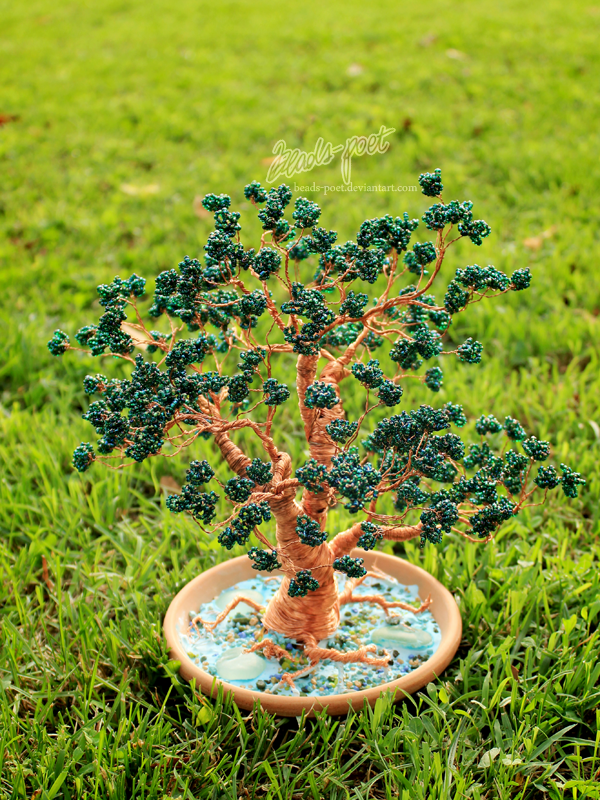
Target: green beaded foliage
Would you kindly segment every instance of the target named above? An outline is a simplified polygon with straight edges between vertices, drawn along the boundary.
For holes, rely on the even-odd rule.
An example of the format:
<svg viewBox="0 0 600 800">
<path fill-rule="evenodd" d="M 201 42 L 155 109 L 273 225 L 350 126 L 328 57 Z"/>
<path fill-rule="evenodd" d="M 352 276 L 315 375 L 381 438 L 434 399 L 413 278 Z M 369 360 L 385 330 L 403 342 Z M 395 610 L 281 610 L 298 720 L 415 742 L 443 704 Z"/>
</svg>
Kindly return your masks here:
<svg viewBox="0 0 600 800">
<path fill-rule="evenodd" d="M 484 346 L 470 337 L 452 348 L 446 344 L 454 316 L 482 298 L 529 288 L 532 277 L 529 268 L 518 268 L 510 276 L 491 265 L 468 264 L 440 272 L 449 246 L 460 236 L 478 247 L 491 231 L 486 222 L 475 218 L 470 200 L 445 200 L 440 169 L 419 176 L 423 195 L 434 200 L 418 220 L 405 212 L 364 220 L 352 241 L 338 242 L 338 233 L 319 226 L 322 211 L 315 201 L 299 196 L 292 205 L 292 193 L 286 185 L 266 189 L 254 180 L 242 192 L 257 213 L 264 232 L 256 249 L 241 242 L 242 217 L 227 194 L 207 194 L 201 202 L 215 220 L 200 257 L 184 256 L 177 265 L 158 274 L 147 310 L 152 326 L 145 326 L 139 304 L 145 302 L 145 279 L 135 275 L 97 287 L 100 317 L 73 334 L 74 342 L 91 356 L 119 359 L 130 367 L 128 377 L 88 374 L 83 389 L 91 399 L 83 416 L 97 432 L 97 444 L 79 443 L 73 455 L 73 467 L 83 473 L 96 461 L 122 459 L 137 462 L 159 455 L 171 455 L 203 438 L 212 460 L 191 460 L 181 492 L 167 497 L 166 506 L 175 513 L 189 513 L 201 526 L 214 523 L 220 496 L 206 485 L 221 487 L 232 510 L 217 539 L 228 551 L 255 536 L 268 543 L 258 528 L 271 519 L 281 475 L 279 414 L 292 415 L 292 386 L 279 381 L 277 358 L 297 359 L 305 365 L 320 356 L 300 403 L 308 441 L 306 462 L 288 469 L 285 492 L 305 492 L 303 513 L 320 494 L 319 508 L 341 503 L 350 514 L 363 516 L 357 546 L 371 551 L 385 535 L 386 527 L 403 524 L 408 515 L 421 524 L 421 543 L 437 543 L 455 527 L 482 541 L 527 504 L 533 491 L 561 488 L 567 497 L 575 497 L 585 480 L 567 465 L 540 464 L 550 458 L 550 444 L 529 435 L 518 419 L 482 414 L 468 430 L 477 441 L 467 446 L 455 431 L 468 425 L 462 405 L 446 401 L 441 360 L 451 356 L 466 364 L 480 364 Z M 254 569 L 270 571 L 282 567 L 291 578 L 289 595 L 302 598 L 320 585 L 309 570 L 296 569 L 284 550 L 250 548 Z M 269 460 L 239 456 L 233 478 L 220 474 L 224 444 L 240 429 L 256 434 Z M 299 544 L 315 549 L 326 541 L 325 512 L 298 514 L 295 531 Z M 437 405 L 390 412 L 401 403 L 406 377 L 418 378 L 432 393 Z M 364 395 L 366 413 L 356 422 L 343 419 L 344 393 Z M 343 555 L 332 566 L 352 578 L 364 575 L 362 560 Z M 67 333 L 57 329 L 47 346 L 58 357 L 74 347 Z M 331 450 L 324 458 L 309 439 L 314 425 L 319 426 L 320 447 Z M 411 241 L 420 223 L 424 241 Z M 323 374 L 323 362 L 336 368 Z"/>
<path fill-rule="evenodd" d="M 303 544 L 313 547 L 319 546 L 326 540 L 327 536 L 326 532 L 321 530 L 319 523 L 314 520 L 310 517 L 301 513 L 297 518 L 296 527 L 296 531 L 301 542 Z"/>
<path fill-rule="evenodd" d="M 271 572 L 276 569 L 281 568 L 282 564 L 278 561 L 277 550 L 275 549 L 268 551 L 259 549 L 255 547 L 251 547 L 248 553 L 249 558 L 253 561 L 252 568 L 256 570 Z"/>
<path fill-rule="evenodd" d="M 359 578 L 364 576 L 367 572 L 366 568 L 363 566 L 364 560 L 361 558 L 353 558 L 347 555 L 343 555 L 343 556 L 334 560 L 333 565 L 335 570 L 345 573 L 350 578 Z"/>
<path fill-rule="evenodd" d="M 288 588 L 288 595 L 291 597 L 305 597 L 309 591 L 314 591 L 319 588 L 319 583 L 317 579 L 312 576 L 311 570 L 304 569 L 297 572 L 295 578 L 290 581 Z"/>
</svg>

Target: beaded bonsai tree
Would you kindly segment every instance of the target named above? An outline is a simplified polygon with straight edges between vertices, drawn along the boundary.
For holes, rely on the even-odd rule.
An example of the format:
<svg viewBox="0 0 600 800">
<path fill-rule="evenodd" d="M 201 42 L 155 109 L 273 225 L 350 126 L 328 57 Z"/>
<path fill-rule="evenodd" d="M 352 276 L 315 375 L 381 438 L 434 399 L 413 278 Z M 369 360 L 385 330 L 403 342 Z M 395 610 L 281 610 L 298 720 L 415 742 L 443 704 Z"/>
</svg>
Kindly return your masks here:
<svg viewBox="0 0 600 800">
<path fill-rule="evenodd" d="M 354 241 L 336 245 L 337 233 L 317 226 L 321 209 L 307 198 L 297 198 L 290 223 L 284 215 L 293 195 L 285 184 L 267 191 L 254 181 L 244 188 L 245 197 L 257 208 L 264 232 L 257 252 L 240 243 L 240 214 L 230 210 L 230 196 L 208 194 L 202 204 L 214 215 L 215 227 L 205 246 L 204 263 L 186 256 L 178 267 L 158 274 L 150 317 L 168 319 L 169 332 L 149 331 L 138 309 L 138 298 L 145 294 L 145 280 L 135 275 L 97 288 L 104 311 L 97 325 L 84 326 L 74 337 L 85 352 L 100 357 L 113 356 L 132 364 L 130 380 L 110 379 L 100 374 L 84 378 L 85 392 L 99 395 L 84 415 L 100 436 L 95 450 L 89 442 L 77 446 L 72 464 L 83 473 L 95 462 L 138 462 L 192 448 L 199 437 L 210 439 L 234 476 L 221 484 L 207 460 L 192 460 L 181 492 L 166 499 L 170 511 L 189 514 L 201 527 L 213 525 L 219 495 L 205 486 L 218 483 L 232 505 L 230 517 L 213 526 L 224 549 L 247 544 L 253 534 L 262 547 L 251 546 L 248 553 L 256 570 L 282 570 L 282 584 L 262 615 L 264 630 L 278 632 L 302 644 L 310 667 L 324 659 L 387 666 L 388 660 L 372 656 L 373 644 L 345 654 L 318 644 L 337 630 L 341 605 L 357 601 L 378 604 L 387 614 L 392 607 L 414 608 L 376 596 L 352 594 L 367 575 L 362 559 L 349 555 L 355 548 L 374 549 L 380 540 L 440 543 L 445 532 L 456 531 L 471 541 L 488 542 L 499 526 L 529 504 L 533 493 L 561 487 L 570 498 L 585 481 L 567 466 L 537 465 L 550 457 L 549 443 L 529 436 L 517 419 L 481 415 L 475 425 L 481 440 L 468 448 L 450 426 L 461 429 L 467 421 L 460 404 L 390 413 L 401 402 L 404 378 L 417 376 L 434 394 L 442 386 L 443 372 L 437 364 L 418 374 L 424 362 L 452 355 L 469 364 L 480 363 L 483 345 L 469 338 L 454 350 L 444 349 L 444 336 L 457 313 L 481 299 L 529 287 L 530 270 L 518 268 L 510 277 L 491 266 L 457 268 L 440 304 L 430 292 L 452 243 L 462 237 L 479 246 L 491 230 L 485 221 L 473 219 L 472 202 L 443 201 L 440 169 L 419 177 L 423 194 L 435 200 L 422 219 L 436 240 L 409 244 L 419 220 L 388 215 L 363 222 Z M 294 353 L 299 411 L 310 458 L 298 464 L 278 444 L 277 411 L 291 400 L 290 388 L 278 379 L 277 359 Z M 350 528 L 327 537 L 328 509 L 340 502 L 357 519 Z M 243 429 L 257 437 L 266 459 L 249 458 L 231 437 Z M 354 422 L 345 418 L 344 389 L 351 394 L 364 388 L 364 410 Z M 266 636 L 249 648 L 277 658 L 290 655 Z M 49 343 L 50 352 L 59 356 L 72 347 L 66 334 L 58 329 Z M 213 630 L 241 600 L 260 610 L 253 600 L 238 596 L 214 621 L 194 620 Z M 386 377 L 374 353 L 385 348 L 394 367 Z M 273 516 L 276 524 L 275 544 L 259 528 Z M 308 282 L 300 281 L 304 263 L 315 257 Z M 336 571 L 348 576 L 342 591 L 337 590 Z M 367 419 L 375 418 L 369 434 L 359 440 Z M 283 676 L 290 685 L 306 668 Z M 377 298 L 360 290 L 377 289 Z"/>
</svg>

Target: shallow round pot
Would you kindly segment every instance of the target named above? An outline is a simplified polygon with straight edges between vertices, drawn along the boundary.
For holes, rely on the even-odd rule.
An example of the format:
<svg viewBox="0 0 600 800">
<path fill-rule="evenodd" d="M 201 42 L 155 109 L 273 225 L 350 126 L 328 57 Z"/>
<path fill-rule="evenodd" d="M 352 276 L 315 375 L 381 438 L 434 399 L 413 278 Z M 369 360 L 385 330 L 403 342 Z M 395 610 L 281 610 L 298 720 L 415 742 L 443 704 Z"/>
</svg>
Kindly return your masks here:
<svg viewBox="0 0 600 800">
<path fill-rule="evenodd" d="M 374 568 L 396 578 L 401 585 L 418 585 L 421 600 L 431 594 L 432 602 L 430 610 L 441 631 L 442 639 L 438 649 L 426 662 L 402 678 L 364 690 L 324 696 L 284 696 L 268 694 L 231 684 L 214 677 L 197 666 L 188 656 L 179 638 L 179 632 L 187 628 L 189 621 L 189 612 L 197 610 L 201 604 L 211 601 L 222 592 L 238 582 L 255 577 L 257 573 L 252 567 L 250 559 L 244 555 L 224 562 L 206 571 L 187 584 L 175 597 L 169 607 L 164 622 L 164 630 L 172 658 L 181 662 L 180 675 L 189 682 L 193 679 L 205 694 L 215 697 L 218 684 L 222 684 L 224 691 L 233 693 L 236 704 L 242 709 L 251 710 L 256 699 L 266 711 L 283 716 L 299 716 L 304 709 L 310 717 L 317 710 L 326 709 L 330 715 L 347 714 L 350 705 L 353 709 L 362 709 L 365 698 L 372 706 L 382 693 L 389 691 L 394 693 L 394 700 L 399 700 L 423 687 L 440 675 L 450 662 L 458 648 L 462 633 L 462 622 L 458 607 L 452 595 L 442 584 L 421 568 L 395 556 L 373 551 L 355 550 L 352 555 L 364 558 L 364 566 L 370 570 Z"/>
</svg>

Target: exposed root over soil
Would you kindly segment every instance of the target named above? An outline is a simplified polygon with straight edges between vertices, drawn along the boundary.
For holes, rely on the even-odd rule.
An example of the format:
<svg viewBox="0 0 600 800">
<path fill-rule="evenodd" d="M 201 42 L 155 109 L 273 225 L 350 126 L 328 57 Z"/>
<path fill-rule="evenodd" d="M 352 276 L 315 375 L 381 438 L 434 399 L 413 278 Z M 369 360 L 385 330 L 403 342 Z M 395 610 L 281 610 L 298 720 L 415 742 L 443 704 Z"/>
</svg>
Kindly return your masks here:
<svg viewBox="0 0 600 800">
<path fill-rule="evenodd" d="M 317 640 L 312 635 L 306 635 L 304 642 L 304 654 L 309 660 L 309 664 L 303 666 L 298 670 L 292 673 L 287 672 L 282 674 L 281 679 L 273 688 L 283 684 L 289 685 L 292 690 L 296 689 L 294 680 L 304 676 L 315 668 L 320 661 L 328 660 L 338 663 L 361 663 L 380 668 L 387 668 L 390 664 L 390 657 L 388 653 L 383 657 L 373 658 L 368 654 L 377 650 L 377 646 L 373 644 L 360 647 L 356 650 L 341 652 L 335 649 L 319 647 Z M 267 659 L 275 659 L 290 658 L 290 653 L 270 640 L 263 640 L 247 648 L 245 652 L 254 652 L 262 649 Z"/>
<path fill-rule="evenodd" d="M 224 610 L 220 612 L 214 621 L 204 621 L 199 614 L 191 621 L 191 625 L 198 634 L 199 632 L 196 623 L 200 622 L 206 631 L 211 632 L 217 627 L 238 604 L 243 602 L 255 609 L 258 612 L 263 610 L 264 606 L 257 603 L 253 600 L 240 595 L 236 597 L 228 604 Z"/>
<path fill-rule="evenodd" d="M 395 615 L 390 615 L 390 609 L 397 608 L 417 614 L 422 612 L 428 609 L 432 603 L 431 596 L 428 596 L 426 600 L 422 602 L 421 606 L 417 608 L 407 603 L 399 601 L 387 601 L 382 595 L 354 595 L 353 590 L 359 586 L 368 577 L 379 577 L 376 573 L 368 572 L 360 578 L 352 578 L 347 581 L 343 591 L 339 596 L 339 602 L 340 606 L 354 602 L 364 602 L 377 604 L 382 608 L 387 618 Z"/>
</svg>

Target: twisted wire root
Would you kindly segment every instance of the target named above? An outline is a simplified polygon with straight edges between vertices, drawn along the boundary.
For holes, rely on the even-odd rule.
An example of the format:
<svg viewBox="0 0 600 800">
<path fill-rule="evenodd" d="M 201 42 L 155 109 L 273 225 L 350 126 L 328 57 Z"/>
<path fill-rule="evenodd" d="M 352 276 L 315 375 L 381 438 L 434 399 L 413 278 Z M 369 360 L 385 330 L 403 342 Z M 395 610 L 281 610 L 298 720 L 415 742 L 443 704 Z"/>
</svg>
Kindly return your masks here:
<svg viewBox="0 0 600 800">
<path fill-rule="evenodd" d="M 239 603 L 244 602 L 258 612 L 265 608 L 253 600 L 240 595 L 236 597 L 228 604 L 224 610 L 219 613 L 215 620 L 211 622 L 203 620 L 200 615 L 196 615 L 191 622 L 191 625 L 198 634 L 199 632 L 196 623 L 200 622 L 206 631 L 211 632 L 216 628 Z"/>
<path fill-rule="evenodd" d="M 289 657 L 289 652 L 285 649 L 276 644 L 272 640 L 264 639 L 261 641 L 256 643 L 249 647 L 244 648 L 244 652 L 252 653 L 261 649 L 267 659 L 280 659 Z"/>
<path fill-rule="evenodd" d="M 385 657 L 376 658 L 370 657 L 369 653 L 376 651 L 378 646 L 372 644 L 360 647 L 356 650 L 345 652 L 341 652 L 332 648 L 320 648 L 314 636 L 306 635 L 304 643 L 304 654 L 309 658 L 309 664 L 292 673 L 288 672 L 283 673 L 279 682 L 273 686 L 273 689 L 286 683 L 292 690 L 296 689 L 294 679 L 302 677 L 315 668 L 319 662 L 326 659 L 338 663 L 363 663 L 371 666 L 388 668 L 390 656 L 387 650 Z M 290 653 L 270 640 L 265 639 L 245 649 L 245 652 L 263 651 L 267 659 L 275 659 L 290 658 Z"/>
<path fill-rule="evenodd" d="M 343 591 L 339 596 L 339 602 L 340 606 L 353 602 L 365 602 L 377 604 L 384 610 L 386 617 L 393 617 L 398 616 L 389 614 L 389 609 L 397 608 L 417 614 L 421 613 L 429 608 L 432 602 L 430 594 L 418 609 L 407 603 L 400 601 L 387 601 L 382 595 L 368 595 L 358 596 L 353 594 L 353 590 L 362 583 L 368 577 L 379 577 L 376 573 L 368 572 L 360 578 L 353 578 L 347 581 Z"/>
</svg>

